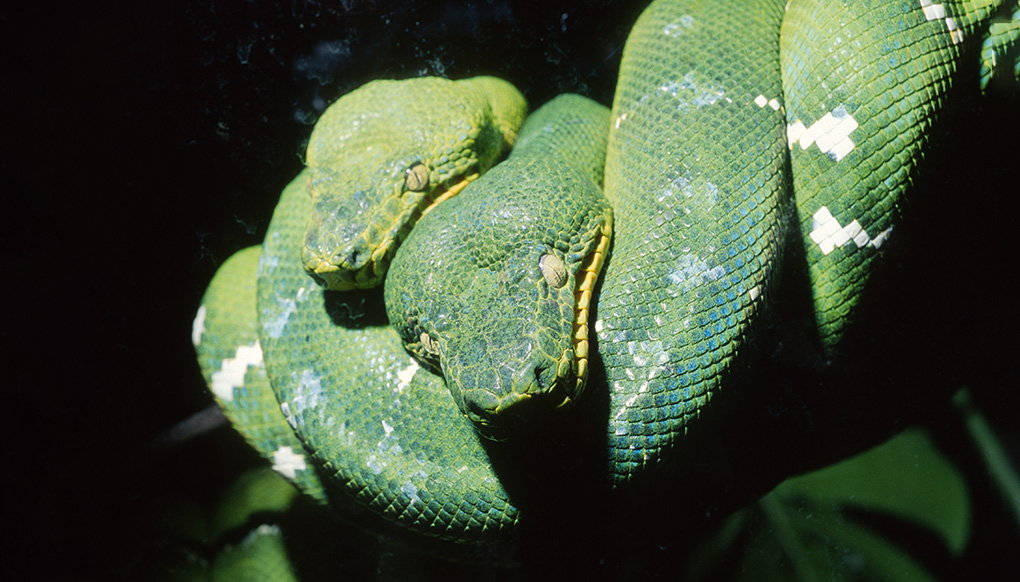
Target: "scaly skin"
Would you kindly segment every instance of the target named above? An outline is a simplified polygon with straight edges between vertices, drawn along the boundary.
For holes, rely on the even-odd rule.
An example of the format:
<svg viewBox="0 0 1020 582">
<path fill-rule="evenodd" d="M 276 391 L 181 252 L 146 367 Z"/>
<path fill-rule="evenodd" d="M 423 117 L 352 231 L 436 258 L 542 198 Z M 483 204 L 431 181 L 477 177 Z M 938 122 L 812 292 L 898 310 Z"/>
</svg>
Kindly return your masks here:
<svg viewBox="0 0 1020 582">
<path fill-rule="evenodd" d="M 886 242 L 890 240 L 907 204 L 906 193 L 933 135 L 931 130 L 945 115 L 964 49 L 973 52 L 977 39 L 975 25 L 986 20 L 994 5 L 990 2 L 972 2 L 971 11 L 962 15 L 953 5 L 920 7 L 910 2 L 870 2 L 847 0 L 841 3 L 806 1 L 792 4 L 784 22 L 780 55 L 783 63 L 783 83 L 797 217 L 810 276 L 818 338 L 826 352 L 834 352 L 852 319 L 855 308 Z M 823 99 L 812 89 L 820 82 L 829 89 Z M 797 26 L 798 22 L 813 22 L 811 27 Z"/>
<path fill-rule="evenodd" d="M 734 1 L 716 3 L 659 1 L 647 9 L 627 40 L 610 122 L 604 189 L 615 214 L 613 249 L 605 271 L 594 326 L 604 377 L 590 377 L 588 393 L 604 390 L 609 403 L 598 421 L 605 440 L 606 483 L 624 491 L 634 480 L 654 481 L 660 472 L 683 463 L 670 455 L 709 400 L 723 385 L 765 305 L 772 299 L 779 258 L 794 248 L 807 258 L 819 349 L 838 352 L 839 339 L 853 318 L 853 303 L 887 245 L 897 244 L 892 233 L 918 158 L 955 88 L 978 87 L 978 72 L 999 71 L 988 64 L 1016 43 L 1016 16 L 982 47 L 996 3 L 888 0 L 871 12 L 852 3 L 792 4 L 784 17 L 784 2 L 749 3 Z M 331 501 L 351 499 L 409 531 L 458 541 L 503 540 L 517 529 L 520 512 L 494 469 L 487 450 L 451 399 L 442 379 L 421 369 L 386 322 L 379 292 L 325 292 L 307 276 L 300 256 L 304 229 L 313 210 L 301 176 L 282 194 L 260 257 L 257 306 L 236 317 L 253 318 L 278 406 L 275 410 L 304 448 L 296 454 L 323 477 L 323 489 Z M 250 338 L 231 340 L 209 316 L 199 346 L 219 336 L 229 343 L 201 358 L 209 378 Z M 250 270 L 211 288 L 206 303 L 251 283 Z M 279 448 L 272 443 L 260 447 L 264 454 Z M 404 156 L 385 170 L 411 162 Z M 234 398 L 248 387 L 232 387 Z M 243 431 L 248 421 L 235 415 Z"/>
<path fill-rule="evenodd" d="M 762 3 L 757 10 L 745 10 L 742 2 L 706 3 L 655 3 L 643 13 L 627 40 L 613 108 L 606 171 L 606 193 L 616 212 L 617 226 L 611 261 L 604 277 L 595 326 L 611 399 L 607 428 L 612 479 L 622 483 L 645 466 L 654 465 L 718 389 L 762 302 L 769 296 L 784 232 L 782 214 L 790 205 L 783 169 L 786 147 L 782 112 L 755 104 L 755 96 L 782 97 L 778 37 L 784 2 Z M 722 21 L 735 46 L 720 53 L 716 43 Z M 674 133 L 661 131 L 663 127 L 677 128 Z"/>
<path fill-rule="evenodd" d="M 577 95 L 562 95 L 535 112 L 522 127 L 520 143 L 507 160 L 420 221 L 397 254 L 386 280 L 387 313 L 409 351 L 431 368 L 442 373 L 458 407 L 477 425 L 482 434 L 501 440 L 549 416 L 552 410 L 565 408 L 581 395 L 588 364 L 587 300 L 575 326 L 577 299 L 584 282 L 598 277 L 583 268 L 594 258 L 599 269 L 611 236 L 612 211 L 600 188 L 610 112 L 603 106 Z"/>
<path fill-rule="evenodd" d="M 321 482 L 312 467 L 299 461 L 303 446 L 283 417 L 266 372 L 259 335 L 256 305 L 256 270 L 261 252 L 261 247 L 251 247 L 235 253 L 218 270 L 207 290 L 194 324 L 193 341 L 203 375 L 225 416 L 260 454 L 271 461 L 276 470 L 290 479 L 303 491 L 320 502 L 327 501 Z M 302 187 L 295 182 L 291 187 Z"/>
<path fill-rule="evenodd" d="M 421 215 L 427 212 L 435 200 L 457 193 L 465 184 L 490 168 L 514 142 L 528 106 L 514 86 L 489 76 L 459 81 L 434 78 L 372 82 L 344 96 L 326 110 L 311 134 L 307 155 L 309 172 L 308 187 L 315 204 L 306 230 L 302 259 L 307 270 L 319 283 L 334 291 L 378 286 L 397 247 Z"/>
</svg>

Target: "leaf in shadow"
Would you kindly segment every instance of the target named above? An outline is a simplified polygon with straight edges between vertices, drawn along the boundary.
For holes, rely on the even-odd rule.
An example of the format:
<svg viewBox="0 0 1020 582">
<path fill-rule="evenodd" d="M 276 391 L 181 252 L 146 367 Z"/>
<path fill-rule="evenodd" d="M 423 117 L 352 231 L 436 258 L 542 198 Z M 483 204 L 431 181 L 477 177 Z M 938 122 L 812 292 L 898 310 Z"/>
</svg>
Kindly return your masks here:
<svg viewBox="0 0 1020 582">
<path fill-rule="evenodd" d="M 755 504 L 732 516 L 729 523 L 694 556 L 689 569 L 691 579 L 818 580 L 933 580 L 932 566 L 944 554 L 960 555 L 967 543 L 970 525 L 970 502 L 962 474 L 937 450 L 925 431 L 913 428 L 871 450 L 821 470 L 787 480 Z"/>
</svg>

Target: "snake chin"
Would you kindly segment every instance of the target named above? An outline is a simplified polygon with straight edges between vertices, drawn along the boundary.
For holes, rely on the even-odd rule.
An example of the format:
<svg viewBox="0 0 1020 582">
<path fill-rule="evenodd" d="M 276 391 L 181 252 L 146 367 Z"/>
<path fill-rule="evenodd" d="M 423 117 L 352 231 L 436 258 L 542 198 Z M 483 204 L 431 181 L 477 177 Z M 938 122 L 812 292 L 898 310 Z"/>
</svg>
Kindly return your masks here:
<svg viewBox="0 0 1020 582">
<path fill-rule="evenodd" d="M 366 240 L 360 237 L 355 241 L 338 250 L 327 252 L 313 237 L 309 236 L 302 250 L 302 258 L 306 273 L 319 285 L 325 289 L 333 291 L 348 291 L 358 289 L 368 289 L 378 286 L 385 272 L 380 267 L 384 265 L 377 260 L 377 255 L 385 256 L 388 252 L 388 248 L 382 248 L 373 253 Z"/>
<path fill-rule="evenodd" d="M 542 392 L 511 393 L 499 399 L 491 392 L 484 390 L 472 390 L 465 394 L 465 404 L 464 413 L 471 422 L 479 435 L 489 440 L 501 442 L 524 439 L 554 422 L 566 410 L 570 408 L 574 400 L 565 396 L 563 390 L 557 386 L 555 389 Z M 572 384 L 572 379 L 564 379 L 570 382 L 558 382 L 558 384 Z"/>
<path fill-rule="evenodd" d="M 488 387 L 462 388 L 448 382 L 451 393 L 465 415 L 472 423 L 479 434 L 487 439 L 495 441 L 506 441 L 524 438 L 552 422 L 575 403 L 584 385 L 573 375 L 571 363 L 558 362 L 555 368 L 533 368 L 531 372 L 533 378 L 528 384 L 515 383 L 508 392 L 500 394 Z M 562 371 L 565 375 L 555 375 L 552 379 L 542 378 L 548 373 L 555 374 Z"/>
</svg>

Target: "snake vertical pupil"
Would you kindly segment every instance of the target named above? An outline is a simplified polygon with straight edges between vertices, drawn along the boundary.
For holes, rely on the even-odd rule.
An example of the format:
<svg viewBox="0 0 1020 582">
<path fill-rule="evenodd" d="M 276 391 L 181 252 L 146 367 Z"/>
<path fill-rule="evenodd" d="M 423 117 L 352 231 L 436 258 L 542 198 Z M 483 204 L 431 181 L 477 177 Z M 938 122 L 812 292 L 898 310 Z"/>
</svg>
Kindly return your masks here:
<svg viewBox="0 0 1020 582">
<path fill-rule="evenodd" d="M 420 162 L 414 162 L 405 172 L 405 186 L 408 191 L 419 192 L 423 191 L 428 187 L 429 181 L 429 172 L 425 165 Z"/>
<path fill-rule="evenodd" d="M 562 259 L 555 255 L 551 254 L 543 254 L 539 261 L 540 270 L 547 283 L 554 288 L 561 288 L 566 284 L 567 278 L 567 269 Z"/>
</svg>

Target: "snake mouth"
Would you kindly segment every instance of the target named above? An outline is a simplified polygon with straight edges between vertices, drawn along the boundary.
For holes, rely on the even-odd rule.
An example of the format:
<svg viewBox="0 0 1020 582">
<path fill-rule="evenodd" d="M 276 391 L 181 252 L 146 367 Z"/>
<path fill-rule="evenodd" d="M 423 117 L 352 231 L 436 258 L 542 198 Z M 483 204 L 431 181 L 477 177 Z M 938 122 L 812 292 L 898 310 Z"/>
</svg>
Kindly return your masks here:
<svg viewBox="0 0 1020 582">
<path fill-rule="evenodd" d="M 332 253 L 322 248 L 314 249 L 307 241 L 302 253 L 305 270 L 316 283 L 328 290 L 343 291 L 374 288 L 381 284 L 397 249 L 417 222 L 441 203 L 458 195 L 470 183 L 480 175 L 476 173 L 459 178 L 447 186 L 440 185 L 416 196 L 395 198 L 399 204 L 408 205 L 394 213 L 388 204 L 380 205 L 375 211 L 375 217 L 353 240 Z"/>
<path fill-rule="evenodd" d="M 499 399 L 498 405 L 482 405 L 472 398 L 467 398 L 464 412 L 479 434 L 487 439 L 500 442 L 512 440 L 528 435 L 536 428 L 544 425 L 553 418 L 556 411 L 563 408 L 570 400 L 563 397 L 563 390 L 552 390 L 547 392 L 525 393 L 511 393 Z"/>
<path fill-rule="evenodd" d="M 326 259 L 320 258 L 314 258 L 306 263 L 305 270 L 314 281 L 320 286 L 328 290 L 339 291 L 345 291 L 359 288 L 356 283 L 357 277 L 360 271 L 346 271 L 338 267 Z"/>
<path fill-rule="evenodd" d="M 385 241 L 372 250 L 362 238 L 345 253 L 327 257 L 317 253 L 306 251 L 305 270 L 314 281 L 325 289 L 333 291 L 345 291 L 374 288 L 381 283 L 395 248 L 391 241 Z M 363 253 L 370 250 L 371 252 L 365 259 Z"/>
</svg>

